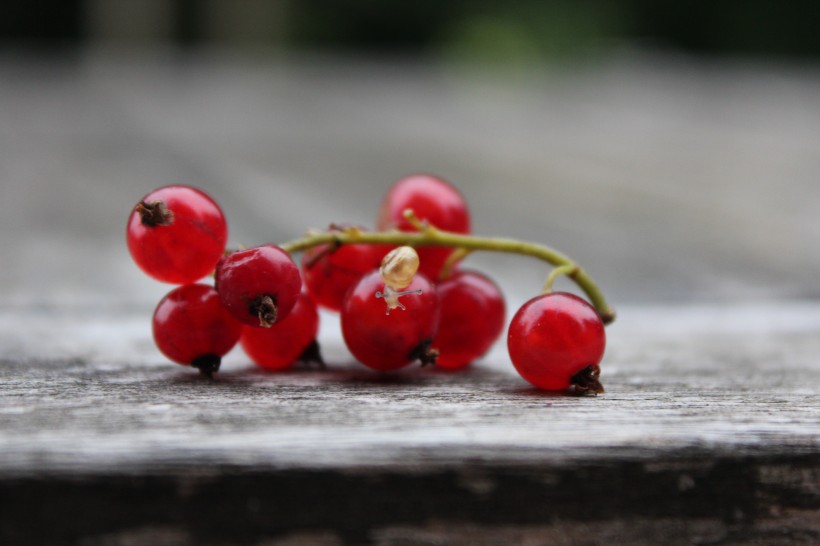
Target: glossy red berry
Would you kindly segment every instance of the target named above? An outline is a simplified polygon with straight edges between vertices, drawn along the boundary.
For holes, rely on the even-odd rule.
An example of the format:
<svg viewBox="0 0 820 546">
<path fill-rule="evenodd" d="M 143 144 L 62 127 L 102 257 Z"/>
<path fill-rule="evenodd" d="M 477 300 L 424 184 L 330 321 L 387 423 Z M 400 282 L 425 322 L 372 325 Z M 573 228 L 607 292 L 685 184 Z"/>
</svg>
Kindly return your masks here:
<svg viewBox="0 0 820 546">
<path fill-rule="evenodd" d="M 418 218 L 442 230 L 466 234 L 470 232 L 470 218 L 466 201 L 458 190 L 448 182 L 438 177 L 426 174 L 414 174 L 398 181 L 390 188 L 382 203 L 377 224 L 380 231 L 394 228 L 404 231 L 416 231 L 415 227 L 404 217 L 404 210 L 411 209 Z M 419 247 L 420 271 L 430 279 L 437 279 L 444 263 L 452 252 L 452 248 L 436 247 Z"/>
<path fill-rule="evenodd" d="M 288 368 L 303 356 L 306 352 L 315 342 L 319 326 L 319 315 L 315 303 L 306 293 L 302 293 L 294 307 L 288 315 L 269 328 L 262 328 L 254 326 L 243 326 L 240 342 L 243 349 L 253 362 L 263 368 L 270 370 L 278 370 Z"/>
<path fill-rule="evenodd" d="M 301 291 L 301 279 L 298 268 L 289 254 L 277 246 L 270 244 L 233 252 L 223 257 L 216 266 L 215 286 L 223 304 L 240 322 L 253 326 L 269 326 L 286 317 L 296 303 Z"/>
<path fill-rule="evenodd" d="M 242 327 L 223 307 L 215 290 L 210 286 L 202 284 L 191 284 L 178 287 L 170 292 L 160 301 L 155 310 L 152 323 L 154 340 L 161 352 L 171 360 L 180 364 L 196 367 L 204 374 L 210 375 L 218 370 L 222 357 L 237 343 Z"/>
<path fill-rule="evenodd" d="M 412 282 L 404 291 L 422 290 L 420 294 L 411 294 L 402 297 L 401 302 L 405 309 L 395 308 L 387 314 L 385 300 L 376 296 L 385 292 L 385 285 L 377 270 L 362 278 L 346 296 L 341 312 L 342 333 L 347 346 L 355 358 L 368 367 L 379 370 L 391 370 L 403 367 L 418 359 L 430 363 L 434 357 L 430 344 L 436 332 L 439 321 L 438 299 L 434 286 L 422 275 L 416 275 Z"/>
<path fill-rule="evenodd" d="M 175 185 L 160 188 L 146 195 L 133 209 L 128 221 L 126 237 L 129 250 L 133 259 L 143 271 L 157 280 L 170 283 L 183 284 L 194 282 L 211 273 L 224 252 L 227 239 L 227 225 L 222 211 L 213 199 L 200 190 L 188 186 Z"/>
<path fill-rule="evenodd" d="M 344 297 L 363 275 L 379 267 L 382 259 L 393 247 L 386 245 L 358 244 L 346 244 L 334 249 L 331 245 L 321 245 L 311 248 L 303 254 L 302 263 L 303 278 L 306 288 L 317 304 L 334 311 L 340 311 Z"/>
<path fill-rule="evenodd" d="M 441 321 L 438 332 L 432 344 L 439 352 L 436 366 L 447 369 L 457 369 L 462 368 L 486 353 L 502 332 L 505 324 L 505 305 L 503 297 L 497 285 L 490 279 L 481 273 L 461 270 L 436 285 L 440 302 L 441 312 Z"/>
<path fill-rule="evenodd" d="M 512 362 L 521 376 L 536 387 L 547 390 L 563 390 L 573 386 L 578 393 L 604 391 L 597 379 L 600 372 L 598 365 L 603 356 L 605 348 L 605 335 L 603 323 L 596 310 L 585 301 L 571 294 L 558 292 L 537 296 L 523 305 L 512 319 L 508 334 L 508 348 Z"/>
</svg>

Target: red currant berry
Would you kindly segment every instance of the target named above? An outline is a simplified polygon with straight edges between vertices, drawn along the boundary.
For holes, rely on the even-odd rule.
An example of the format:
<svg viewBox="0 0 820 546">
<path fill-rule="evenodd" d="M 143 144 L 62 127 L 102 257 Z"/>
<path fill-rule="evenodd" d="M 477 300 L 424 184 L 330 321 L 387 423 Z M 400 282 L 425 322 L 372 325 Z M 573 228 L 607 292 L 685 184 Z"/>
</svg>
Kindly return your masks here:
<svg viewBox="0 0 820 546">
<path fill-rule="evenodd" d="M 404 215 L 405 209 L 412 209 L 417 218 L 443 230 L 466 234 L 470 232 L 470 219 L 466 201 L 456 188 L 441 178 L 425 174 L 415 174 L 397 181 L 391 188 L 382 202 L 377 225 L 380 230 L 395 228 L 404 231 L 417 231 Z M 443 265 L 452 252 L 451 248 L 435 247 L 421 247 L 417 249 L 421 262 L 420 271 L 430 279 L 437 279 Z"/>
<path fill-rule="evenodd" d="M 296 303 L 301 291 L 301 280 L 298 268 L 288 253 L 277 246 L 270 244 L 234 252 L 223 257 L 219 262 L 216 269 L 215 284 L 223 305 L 241 322 L 248 325 L 268 327 L 287 316 Z"/>
<path fill-rule="evenodd" d="M 413 292 L 404 296 L 402 307 L 389 313 L 385 301 L 377 296 L 387 290 L 378 270 L 362 278 L 347 294 L 341 312 L 341 324 L 343 337 L 349 350 L 363 364 L 376 370 L 391 370 L 406 366 L 418 358 L 424 363 L 434 363 L 435 352 L 430 349 L 430 343 L 434 336 L 439 322 L 438 298 L 434 286 L 422 275 L 416 275 L 410 285 L 402 292 Z"/>
<path fill-rule="evenodd" d="M 222 211 L 213 199 L 198 189 L 186 186 L 176 185 L 160 188 L 148 194 L 135 206 L 128 220 L 126 237 L 129 250 L 133 259 L 144 272 L 160 281 L 178 284 L 192 283 L 211 273 L 224 252 L 227 239 L 227 225 Z"/>
<path fill-rule="evenodd" d="M 598 365 L 603 356 L 605 348 L 605 335 L 603 323 L 596 310 L 585 301 L 571 294 L 558 292 L 537 296 L 523 305 L 512 319 L 508 334 L 508 348 L 512 362 L 521 376 L 536 387 L 547 390 L 562 390 L 573 386 L 576 393 L 604 392 L 598 380 L 600 370 Z"/>
<path fill-rule="evenodd" d="M 503 331 L 505 320 L 505 305 L 503 297 L 497 285 L 485 275 L 470 271 L 459 271 L 436 285 L 441 307 L 441 324 L 432 344 L 440 352 L 436 362 L 439 367 L 447 369 L 458 369 L 464 367 L 477 358 L 485 354 Z"/>
<path fill-rule="evenodd" d="M 306 352 L 315 342 L 319 326 L 319 315 L 314 302 L 306 293 L 302 293 L 294 307 L 288 315 L 270 328 L 261 328 L 253 326 L 244 326 L 240 339 L 241 345 L 248 356 L 260 367 L 270 370 L 278 370 L 287 368 L 304 356 Z"/>
<path fill-rule="evenodd" d="M 191 284 L 178 287 L 170 292 L 160 301 L 155 310 L 152 323 L 154 340 L 161 352 L 171 360 L 180 364 L 196 367 L 204 374 L 209 376 L 219 369 L 221 359 L 238 341 L 242 327 L 222 306 L 218 295 L 212 287 L 204 284 Z"/>
<path fill-rule="evenodd" d="M 319 305 L 334 311 L 340 311 L 345 294 L 365 274 L 380 266 L 382 258 L 393 248 L 386 245 L 360 244 L 346 244 L 336 248 L 331 245 L 321 245 L 311 248 L 302 255 L 302 271 L 305 285 L 309 293 Z"/>
</svg>

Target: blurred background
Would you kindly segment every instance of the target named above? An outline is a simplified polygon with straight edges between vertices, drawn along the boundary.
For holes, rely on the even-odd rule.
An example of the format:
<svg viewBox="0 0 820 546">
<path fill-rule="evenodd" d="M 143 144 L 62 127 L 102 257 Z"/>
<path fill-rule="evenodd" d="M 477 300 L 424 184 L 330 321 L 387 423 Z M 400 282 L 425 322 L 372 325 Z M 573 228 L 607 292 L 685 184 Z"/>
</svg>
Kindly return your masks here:
<svg viewBox="0 0 820 546">
<path fill-rule="evenodd" d="M 491 1 L 149 0 L 5 0 L 0 26 L 0 237 L 4 259 L 0 274 L 0 305 L 10 309 L 113 305 L 149 310 L 167 288 L 143 277 L 127 256 L 122 232 L 131 205 L 154 187 L 182 182 L 205 188 L 225 207 L 234 244 L 281 242 L 335 221 L 373 224 L 380 199 L 392 181 L 414 171 L 433 172 L 457 184 L 471 203 L 476 233 L 524 238 L 552 245 L 580 261 L 600 283 L 614 305 L 818 300 L 820 225 L 820 3 L 815 0 L 773 1 Z M 469 262 L 496 275 L 515 306 L 538 290 L 548 270 L 525 259 L 476 254 Z"/>
<path fill-rule="evenodd" d="M 700 55 L 743 55 L 816 58 L 820 53 L 817 25 L 820 8 L 816 1 L 732 0 L 713 1 L 703 0 L 593 0 L 582 2 L 567 0 L 467 0 L 403 2 L 388 0 L 71 0 L 6 0 L 0 35 L 5 43 L 44 46 L 88 44 L 102 41 L 190 47 L 213 45 L 272 47 L 288 50 L 302 49 L 371 54 L 401 54 L 430 57 L 442 56 L 487 61 L 518 62 L 561 58 L 598 49 L 600 53 L 625 44 L 673 49 Z"/>
</svg>

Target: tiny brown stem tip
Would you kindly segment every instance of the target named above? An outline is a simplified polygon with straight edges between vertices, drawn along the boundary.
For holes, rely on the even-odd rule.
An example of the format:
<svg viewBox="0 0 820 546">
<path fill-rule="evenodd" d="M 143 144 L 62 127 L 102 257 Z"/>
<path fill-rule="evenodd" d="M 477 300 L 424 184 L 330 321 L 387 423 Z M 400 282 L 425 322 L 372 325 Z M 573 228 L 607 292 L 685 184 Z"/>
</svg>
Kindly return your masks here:
<svg viewBox="0 0 820 546">
<path fill-rule="evenodd" d="M 249 306 L 249 314 L 259 317 L 259 323 L 260 327 L 270 328 L 277 321 L 278 315 L 278 309 L 275 297 L 267 294 L 263 294 L 256 297 Z"/>
<path fill-rule="evenodd" d="M 158 200 L 149 202 L 142 201 L 136 205 L 134 210 L 140 215 L 141 223 L 148 227 L 164 226 L 171 225 L 175 219 L 172 211 L 168 209 L 164 202 Z"/>
<path fill-rule="evenodd" d="M 589 365 L 574 375 L 571 379 L 570 391 L 575 395 L 580 396 L 590 394 L 597 395 L 605 392 L 603 385 L 599 382 L 600 372 L 600 367 L 596 365 Z"/>
<path fill-rule="evenodd" d="M 308 345 L 298 358 L 298 362 L 302 363 L 306 367 L 315 367 L 323 370 L 327 368 L 320 351 L 320 346 L 317 340 L 314 340 Z"/>
<path fill-rule="evenodd" d="M 616 313 L 613 309 L 609 308 L 605 311 L 600 313 L 601 320 L 605 326 L 613 322 L 616 318 Z"/>
<path fill-rule="evenodd" d="M 201 375 L 208 377 L 209 379 L 213 379 L 213 374 L 219 370 L 221 362 L 221 357 L 216 354 L 211 353 L 202 355 L 192 360 L 191 366 L 200 370 Z"/>
<path fill-rule="evenodd" d="M 439 350 L 431 347 L 432 339 L 428 339 L 423 341 L 413 349 L 409 355 L 408 355 L 411 360 L 420 360 L 422 368 L 423 367 L 436 364 L 436 360 L 439 355 Z"/>
</svg>

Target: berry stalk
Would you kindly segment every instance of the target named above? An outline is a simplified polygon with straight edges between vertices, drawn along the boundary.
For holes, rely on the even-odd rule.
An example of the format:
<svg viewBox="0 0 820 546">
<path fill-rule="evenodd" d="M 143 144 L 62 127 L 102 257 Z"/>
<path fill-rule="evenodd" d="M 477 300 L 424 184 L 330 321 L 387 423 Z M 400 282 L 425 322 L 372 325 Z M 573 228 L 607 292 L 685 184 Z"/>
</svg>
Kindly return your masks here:
<svg viewBox="0 0 820 546">
<path fill-rule="evenodd" d="M 463 253 L 481 250 L 523 255 L 536 258 L 562 269 L 561 273 L 572 279 L 587 296 L 605 324 L 613 322 L 616 315 L 615 310 L 610 307 L 600 289 L 587 272 L 567 256 L 549 247 L 535 243 L 503 238 L 473 236 L 444 231 L 427 224 L 422 224 L 417 232 L 394 231 L 366 232 L 354 227 L 340 231 L 316 232 L 309 232 L 305 237 L 282 244 L 280 248 L 289 253 L 303 251 L 322 244 L 329 244 L 337 247 L 347 244 L 365 244 L 404 245 L 414 247 L 436 246 L 441 247 L 452 247 Z M 405 216 L 409 219 L 416 218 L 411 211 L 406 211 Z"/>
</svg>

